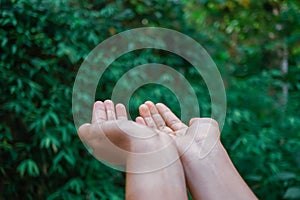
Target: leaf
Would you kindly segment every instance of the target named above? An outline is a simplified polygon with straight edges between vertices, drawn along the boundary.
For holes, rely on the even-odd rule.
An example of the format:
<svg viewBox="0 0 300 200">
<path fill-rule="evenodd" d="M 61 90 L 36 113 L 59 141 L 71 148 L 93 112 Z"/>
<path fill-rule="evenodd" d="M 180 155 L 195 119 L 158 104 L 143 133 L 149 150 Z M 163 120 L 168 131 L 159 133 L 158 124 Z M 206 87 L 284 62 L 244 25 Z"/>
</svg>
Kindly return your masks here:
<svg viewBox="0 0 300 200">
<path fill-rule="evenodd" d="M 78 194 L 80 194 L 80 193 L 83 189 L 84 184 L 82 180 L 79 178 L 74 178 L 70 180 L 67 184 L 67 188 L 68 188 L 74 191 Z"/>
<path fill-rule="evenodd" d="M 277 177 L 281 180 L 287 180 L 296 178 L 297 176 L 295 173 L 291 172 L 281 172 L 277 174 Z"/>
<path fill-rule="evenodd" d="M 29 159 L 23 161 L 18 165 L 17 170 L 19 172 L 22 178 L 26 173 L 30 176 L 33 176 L 34 177 L 39 175 L 39 169 L 37 165 L 33 160 Z"/>
<path fill-rule="evenodd" d="M 55 114 L 57 113 L 51 112 L 48 113 L 50 119 L 51 117 L 52 119 L 55 124 L 55 125 L 59 125 L 59 120 L 57 115 Z"/>
<path fill-rule="evenodd" d="M 291 187 L 289 188 L 288 188 L 283 197 L 285 199 L 299 199 L 300 197 L 300 187 Z"/>
<path fill-rule="evenodd" d="M 55 152 L 57 152 L 57 148 L 60 147 L 60 143 L 58 139 L 51 135 L 47 135 L 43 138 L 42 139 L 40 143 L 40 147 L 42 148 L 46 148 L 47 149 L 51 147 L 53 148 L 51 149 Z"/>
</svg>

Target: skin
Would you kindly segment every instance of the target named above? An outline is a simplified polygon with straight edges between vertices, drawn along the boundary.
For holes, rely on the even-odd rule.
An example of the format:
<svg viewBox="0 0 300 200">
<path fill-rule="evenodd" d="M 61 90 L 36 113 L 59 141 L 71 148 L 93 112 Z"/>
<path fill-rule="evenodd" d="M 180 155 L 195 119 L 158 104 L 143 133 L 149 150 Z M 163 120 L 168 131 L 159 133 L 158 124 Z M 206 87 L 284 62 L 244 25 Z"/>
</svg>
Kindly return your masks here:
<svg viewBox="0 0 300 200">
<path fill-rule="evenodd" d="M 80 139 L 91 148 L 95 157 L 115 165 L 126 165 L 126 193 L 125 195 L 127 200 L 144 199 L 180 200 L 187 199 L 186 186 L 183 169 L 178 154 L 174 140 L 168 135 L 156 130 L 129 120 L 128 120 L 125 107 L 121 104 L 114 105 L 113 101 L 107 100 L 103 102 L 99 101 L 95 102 L 93 109 L 92 119 L 91 123 L 84 124 L 79 127 L 78 132 Z M 161 151 L 156 151 L 159 149 L 164 149 Z"/>
<path fill-rule="evenodd" d="M 190 120 L 189 127 L 180 121 L 176 116 L 168 107 L 163 104 L 159 103 L 155 105 L 152 102 L 148 101 L 139 107 L 140 116 L 136 118 L 136 122 L 161 131 L 162 132 L 171 136 L 175 140 L 178 151 L 181 156 L 181 162 L 182 162 L 188 187 L 194 200 L 203 199 L 209 200 L 212 199 L 227 199 L 248 200 L 257 199 L 237 171 L 230 159 L 220 140 L 220 133 L 218 124 L 215 120 L 208 118 L 195 118 Z"/>
</svg>

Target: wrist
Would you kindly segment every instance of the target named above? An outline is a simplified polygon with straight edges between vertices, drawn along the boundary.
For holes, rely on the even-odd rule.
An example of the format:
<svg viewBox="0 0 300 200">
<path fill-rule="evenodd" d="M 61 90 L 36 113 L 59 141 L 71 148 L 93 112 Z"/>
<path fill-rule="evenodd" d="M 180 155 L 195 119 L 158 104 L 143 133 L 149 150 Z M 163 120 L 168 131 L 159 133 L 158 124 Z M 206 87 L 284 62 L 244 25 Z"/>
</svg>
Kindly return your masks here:
<svg viewBox="0 0 300 200">
<path fill-rule="evenodd" d="M 204 145 L 201 145 L 193 143 L 189 146 L 184 148 L 186 149 L 181 148 L 180 154 L 181 162 L 182 162 L 184 166 L 198 165 L 202 163 L 209 163 L 215 161 L 215 160 L 225 156 L 227 153 L 219 139 L 212 144 L 213 145 L 208 147 Z"/>
<path fill-rule="evenodd" d="M 151 172 L 159 170 L 169 166 L 180 159 L 173 139 L 166 135 L 164 136 L 158 135 L 150 139 L 141 142 L 133 142 L 131 145 L 131 151 L 128 156 L 127 161 L 127 172 L 134 172 L 138 173 Z"/>
<path fill-rule="evenodd" d="M 210 123 L 205 123 L 200 121 L 196 121 L 188 128 L 185 134 L 176 138 L 176 143 L 183 162 L 187 161 L 189 162 L 192 160 L 199 160 L 210 159 L 213 151 L 215 153 L 225 151 L 220 141 L 220 134 L 218 126 Z M 215 155 L 217 154 L 212 154 Z"/>
</svg>

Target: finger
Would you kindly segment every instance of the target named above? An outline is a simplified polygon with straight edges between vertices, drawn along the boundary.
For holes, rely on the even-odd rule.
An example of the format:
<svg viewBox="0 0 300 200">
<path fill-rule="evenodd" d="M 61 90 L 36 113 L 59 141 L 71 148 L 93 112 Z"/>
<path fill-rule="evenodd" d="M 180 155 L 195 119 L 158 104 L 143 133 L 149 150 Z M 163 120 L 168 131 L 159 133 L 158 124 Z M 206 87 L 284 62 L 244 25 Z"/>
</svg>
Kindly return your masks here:
<svg viewBox="0 0 300 200">
<path fill-rule="evenodd" d="M 175 131 L 176 131 L 183 129 L 188 127 L 183 123 L 181 121 L 168 107 L 161 103 L 157 103 L 156 106 L 158 110 L 165 122 L 168 127 Z"/>
<path fill-rule="evenodd" d="M 149 108 L 144 104 L 142 104 L 139 108 L 139 112 L 141 117 L 143 118 L 146 123 L 147 126 L 151 128 L 157 128 L 155 123 L 153 119 L 152 118 Z"/>
<path fill-rule="evenodd" d="M 141 117 L 140 116 L 136 118 L 136 122 L 139 124 L 143 125 L 147 125 L 146 124 L 145 120 Z"/>
<path fill-rule="evenodd" d="M 116 119 L 116 115 L 115 111 L 114 104 L 111 100 L 105 100 L 104 103 L 106 109 L 107 119 L 108 120 L 114 120 Z"/>
<path fill-rule="evenodd" d="M 189 122 L 189 126 L 191 126 L 195 121 L 199 119 L 200 118 L 191 118 Z"/>
<path fill-rule="evenodd" d="M 122 104 L 117 104 L 116 107 L 116 113 L 117 119 L 126 119 L 124 120 L 128 119 L 127 116 L 127 114 L 125 106 Z"/>
<path fill-rule="evenodd" d="M 90 141 L 94 139 L 95 136 L 93 134 L 92 135 L 90 130 L 91 128 L 91 124 L 87 123 L 86 123 L 82 125 L 78 128 L 78 135 L 81 141 L 85 143 L 90 143 Z"/>
<path fill-rule="evenodd" d="M 96 101 L 94 104 L 92 116 L 92 123 L 100 123 L 106 121 L 107 119 L 105 108 L 105 106 L 103 102 L 101 101 Z"/>
<path fill-rule="evenodd" d="M 83 143 L 94 149 L 95 147 L 99 146 L 100 143 L 99 142 L 104 138 L 104 134 L 99 124 L 93 124 L 85 123 L 79 127 L 78 132 L 79 137 Z"/>
<path fill-rule="evenodd" d="M 218 122 L 215 120 L 211 118 L 192 118 L 189 123 L 189 127 L 190 126 L 194 123 L 196 122 L 203 123 L 208 123 L 212 125 L 217 128 L 219 128 Z"/>
<path fill-rule="evenodd" d="M 154 121 L 158 129 L 162 130 L 169 129 L 168 132 L 173 131 L 167 127 L 166 128 L 166 124 L 164 120 L 160 114 L 156 107 L 153 103 L 154 102 L 148 101 L 146 101 L 145 104 L 146 105 L 148 106 L 148 110 L 149 109 L 152 116 L 153 121 Z"/>
<path fill-rule="evenodd" d="M 80 138 L 84 137 L 84 134 L 85 136 L 88 132 L 89 130 L 89 126 L 92 124 L 86 123 L 84 124 L 82 124 L 78 129 L 78 134 Z"/>
</svg>

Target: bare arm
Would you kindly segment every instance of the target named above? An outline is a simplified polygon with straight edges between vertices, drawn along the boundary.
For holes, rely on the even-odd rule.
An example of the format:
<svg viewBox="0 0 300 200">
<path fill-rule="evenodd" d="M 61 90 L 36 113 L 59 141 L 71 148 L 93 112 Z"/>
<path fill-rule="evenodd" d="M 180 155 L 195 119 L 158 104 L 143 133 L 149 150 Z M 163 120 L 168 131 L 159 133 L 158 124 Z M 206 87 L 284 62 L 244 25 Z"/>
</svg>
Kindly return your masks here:
<svg viewBox="0 0 300 200">
<path fill-rule="evenodd" d="M 241 199 L 246 200 L 257 199 L 237 171 L 223 146 L 219 140 L 217 139 L 216 143 L 213 142 L 209 145 L 215 145 L 211 148 L 207 148 L 206 144 L 202 143 L 201 144 L 193 143 L 189 150 L 186 151 L 181 160 L 183 164 L 188 187 L 194 199 L 231 199 L 229 200 L 237 199 L 237 200 Z M 199 130 L 197 134 L 203 134 L 204 131 L 209 131 L 209 135 L 212 131 L 216 133 L 219 131 L 218 127 L 211 125 L 209 130 L 202 126 L 203 121 L 200 119 L 193 122 L 191 129 L 198 125 L 198 127 L 195 131 Z"/>
<path fill-rule="evenodd" d="M 126 199 L 130 200 L 141 199 L 164 199 L 168 200 L 179 199 L 187 199 L 185 182 L 183 170 L 174 141 L 169 136 L 162 134 L 158 134 L 154 130 L 147 127 L 128 120 L 125 107 L 120 103 L 115 107 L 112 101 L 106 100 L 104 103 L 99 101 L 94 104 L 92 123 L 83 124 L 78 130 L 80 139 L 91 148 L 94 156 L 98 159 L 109 163 L 114 166 L 126 165 Z M 163 149 L 158 152 L 157 149 Z"/>
<path fill-rule="evenodd" d="M 237 171 L 231 161 L 226 151 L 220 141 L 220 134 L 217 122 L 212 119 L 204 118 L 192 119 L 189 127 L 184 124 L 163 104 L 154 104 L 148 101 L 140 107 L 140 113 L 141 117 L 138 117 L 136 121 L 141 124 L 145 124 L 149 126 L 154 123 L 158 126 L 157 128 L 173 136 L 176 142 L 179 153 L 181 156 L 181 161 L 183 166 L 188 187 L 192 195 L 193 199 L 231 199 L 244 199 L 257 199 Z M 148 109 L 144 109 L 146 105 Z"/>
<path fill-rule="evenodd" d="M 144 168 L 144 164 L 148 165 L 152 165 L 155 171 L 149 172 L 137 173 L 133 173 L 127 172 L 126 181 L 126 199 L 130 200 L 137 199 L 154 200 L 152 199 L 165 200 L 163 199 L 170 200 L 182 200 L 187 199 L 186 186 L 183 169 L 179 158 L 175 161 L 176 162 L 172 162 L 176 157 L 178 158 L 178 154 L 175 145 L 174 148 L 169 146 L 169 149 L 160 153 L 156 155 L 150 156 L 153 158 L 146 158 L 145 163 L 142 159 L 129 158 L 127 165 L 130 169 L 131 164 L 136 170 L 139 164 L 139 169 Z M 151 159 L 151 163 L 147 163 L 150 161 Z M 159 168 L 156 171 L 155 168 Z"/>
</svg>

